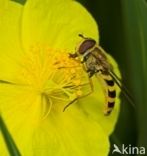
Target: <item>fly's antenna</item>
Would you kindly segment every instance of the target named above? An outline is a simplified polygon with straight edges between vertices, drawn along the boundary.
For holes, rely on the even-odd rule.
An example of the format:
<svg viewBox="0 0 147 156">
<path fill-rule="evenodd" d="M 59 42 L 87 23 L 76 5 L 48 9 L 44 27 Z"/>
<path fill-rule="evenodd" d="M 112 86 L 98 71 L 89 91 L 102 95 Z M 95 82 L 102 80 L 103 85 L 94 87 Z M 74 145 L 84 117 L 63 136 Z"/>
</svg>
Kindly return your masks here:
<svg viewBox="0 0 147 156">
<path fill-rule="evenodd" d="M 83 35 L 83 34 L 79 34 L 78 36 L 84 39 L 90 39 L 86 37 Z"/>
<path fill-rule="evenodd" d="M 134 100 L 130 94 L 128 90 L 121 82 L 120 78 L 112 71 L 109 72 L 109 73 L 111 77 L 112 77 L 114 81 L 118 86 L 121 90 L 122 92 L 128 100 L 129 102 L 133 107 L 134 109 L 135 107 Z"/>
</svg>

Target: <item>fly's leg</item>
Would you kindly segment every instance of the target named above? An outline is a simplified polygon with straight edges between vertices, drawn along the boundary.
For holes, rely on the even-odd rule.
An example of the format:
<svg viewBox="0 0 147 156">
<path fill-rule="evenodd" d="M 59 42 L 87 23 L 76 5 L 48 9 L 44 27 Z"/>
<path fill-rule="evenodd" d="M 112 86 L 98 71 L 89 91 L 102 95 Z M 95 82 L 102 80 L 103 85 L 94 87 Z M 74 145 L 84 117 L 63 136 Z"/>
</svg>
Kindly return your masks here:
<svg viewBox="0 0 147 156">
<path fill-rule="evenodd" d="M 87 94 L 80 96 L 78 96 L 75 98 L 64 107 L 63 112 L 71 105 L 76 101 L 80 99 L 90 95 L 94 90 L 93 83 L 91 78 L 89 78 L 89 82 L 90 88 L 91 89 L 90 92 L 87 93 Z"/>
<path fill-rule="evenodd" d="M 73 53 L 69 53 L 69 58 L 74 58 L 74 59 L 78 57 L 78 54 L 77 53 L 71 54 Z"/>
<path fill-rule="evenodd" d="M 78 59 L 74 59 L 78 57 L 77 53 L 73 54 L 69 53 L 69 57 L 72 58 L 79 63 L 83 64 L 83 68 L 85 72 L 86 71 L 88 74 L 88 78 L 89 82 L 88 83 L 90 86 L 90 92 L 84 95 L 80 96 L 78 96 L 71 101 L 64 107 L 63 112 L 71 105 L 76 101 L 79 99 L 83 98 L 89 95 L 93 92 L 94 89 L 93 84 L 91 77 L 92 77 L 94 73 L 92 73 L 89 71 L 88 70 L 86 67 L 86 66 L 83 59 L 82 61 Z M 71 67 L 59 67 L 62 68 L 73 68 Z M 78 85 L 80 86 L 85 85 L 87 84 L 81 84 L 83 85 Z M 75 65 L 74 67 L 76 67 Z"/>
<path fill-rule="evenodd" d="M 69 53 L 69 58 L 75 59 L 74 60 L 78 63 L 79 63 L 83 64 L 85 61 L 85 59 L 83 58 L 81 59 L 79 58 L 77 53 L 71 54 L 73 53 Z"/>
<path fill-rule="evenodd" d="M 71 105 L 76 101 L 78 100 L 78 97 L 75 98 L 64 107 L 63 112 Z"/>
<path fill-rule="evenodd" d="M 88 74 L 88 78 L 90 79 L 96 72 L 93 70 L 88 69 L 84 61 L 82 62 L 81 62 L 83 66 L 84 71 Z"/>
</svg>

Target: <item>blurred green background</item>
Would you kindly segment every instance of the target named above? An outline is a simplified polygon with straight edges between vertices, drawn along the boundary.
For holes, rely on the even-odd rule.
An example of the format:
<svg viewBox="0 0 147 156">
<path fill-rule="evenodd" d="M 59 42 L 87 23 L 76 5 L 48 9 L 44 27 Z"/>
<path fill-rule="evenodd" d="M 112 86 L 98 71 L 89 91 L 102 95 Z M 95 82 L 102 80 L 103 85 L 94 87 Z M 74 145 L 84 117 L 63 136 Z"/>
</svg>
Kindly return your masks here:
<svg viewBox="0 0 147 156">
<path fill-rule="evenodd" d="M 111 149 L 109 155 L 111 156 L 112 151 L 114 142 L 117 146 L 122 146 L 122 144 L 134 146 L 143 146 L 147 148 L 147 126 L 146 122 L 147 118 L 147 60 L 147 0 L 93 0 L 79 0 L 90 12 L 93 16 L 97 22 L 99 26 L 100 36 L 100 42 L 101 46 L 115 58 L 120 68 L 125 86 L 127 87 L 132 95 L 136 105 L 135 110 L 123 95 L 121 95 L 122 102 L 121 103 L 121 110 L 119 118 L 117 124 L 113 133 L 110 137 L 111 145 Z"/>
</svg>

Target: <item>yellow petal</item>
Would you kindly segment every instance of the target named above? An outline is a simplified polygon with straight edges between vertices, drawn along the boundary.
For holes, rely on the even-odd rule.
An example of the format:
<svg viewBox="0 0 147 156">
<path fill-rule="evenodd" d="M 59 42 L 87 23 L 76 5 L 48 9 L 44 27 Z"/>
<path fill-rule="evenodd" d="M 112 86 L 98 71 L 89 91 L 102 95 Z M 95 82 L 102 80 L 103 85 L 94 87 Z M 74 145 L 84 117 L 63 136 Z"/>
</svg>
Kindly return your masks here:
<svg viewBox="0 0 147 156">
<path fill-rule="evenodd" d="M 105 138 L 105 133 L 102 128 L 97 122 L 90 119 L 81 109 L 78 110 L 73 107 L 64 113 L 61 113 L 56 116 L 55 117 L 53 113 L 49 119 L 43 122 L 34 135 L 34 150 L 36 155 L 38 154 L 43 156 L 44 155 L 54 155 L 58 156 L 62 155 L 69 156 L 67 155 L 76 156 L 74 155 L 81 156 L 87 156 L 91 155 L 93 156 L 97 155 L 106 156 L 109 150 L 109 147 L 108 138 Z"/>
<path fill-rule="evenodd" d="M 55 1 L 47 0 L 43 2 L 39 0 L 28 0 L 28 2 L 26 3 L 24 12 L 23 17 L 23 24 L 22 22 L 23 30 L 22 28 L 23 40 L 24 45 L 26 48 L 32 43 L 41 43 L 46 44 L 52 47 L 59 48 L 64 48 L 69 50 L 70 51 L 74 51 L 77 44 L 80 40 L 80 37 L 78 37 L 78 34 L 82 33 L 86 36 L 91 37 L 97 40 L 98 40 L 98 31 L 97 26 L 95 22 L 92 18 L 90 14 L 88 14 L 85 8 L 75 1 L 69 0 L 57 0 Z"/>
<path fill-rule="evenodd" d="M 0 79 L 9 79 L 13 77 L 15 71 L 18 66 L 18 64 L 17 60 L 19 60 L 21 56 L 22 52 L 21 47 L 21 42 L 20 38 L 21 34 L 20 32 L 21 26 L 22 6 L 14 2 L 7 0 L 1 0 L 0 3 L 0 70 L 1 74 L 0 75 Z"/>
</svg>

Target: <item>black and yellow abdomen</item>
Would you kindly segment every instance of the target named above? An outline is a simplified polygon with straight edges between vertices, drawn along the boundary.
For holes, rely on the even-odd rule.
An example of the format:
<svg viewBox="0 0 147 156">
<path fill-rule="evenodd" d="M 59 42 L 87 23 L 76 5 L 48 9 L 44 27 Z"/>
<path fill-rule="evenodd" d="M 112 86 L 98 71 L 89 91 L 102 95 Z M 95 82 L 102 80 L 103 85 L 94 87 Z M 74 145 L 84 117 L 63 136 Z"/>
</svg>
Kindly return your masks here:
<svg viewBox="0 0 147 156">
<path fill-rule="evenodd" d="M 112 77 L 108 74 L 106 74 L 102 73 L 102 77 L 106 84 L 106 106 L 104 112 L 105 115 L 109 115 L 112 111 L 115 105 L 116 92 L 115 87 L 115 83 Z"/>
</svg>

